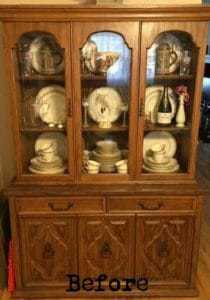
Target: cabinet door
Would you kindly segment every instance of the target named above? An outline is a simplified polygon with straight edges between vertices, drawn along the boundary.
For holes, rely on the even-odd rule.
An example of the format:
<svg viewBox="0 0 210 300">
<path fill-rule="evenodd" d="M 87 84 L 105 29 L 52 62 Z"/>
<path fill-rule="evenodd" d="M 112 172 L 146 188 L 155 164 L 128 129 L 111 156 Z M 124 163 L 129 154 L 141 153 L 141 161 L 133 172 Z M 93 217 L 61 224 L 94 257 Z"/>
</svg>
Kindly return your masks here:
<svg viewBox="0 0 210 300">
<path fill-rule="evenodd" d="M 141 105 L 139 121 L 139 141 L 138 156 L 139 158 L 138 171 L 144 179 L 167 179 L 193 177 L 195 169 L 195 160 L 199 122 L 200 103 L 202 87 L 202 80 L 206 47 L 207 27 L 206 22 L 160 22 L 142 22 L 142 29 L 141 59 L 140 82 L 140 105 Z"/>
<path fill-rule="evenodd" d="M 11 92 L 13 103 L 13 127 L 16 147 L 18 179 L 31 180 L 61 181 L 67 179 L 73 179 L 74 171 L 74 161 L 73 130 L 71 110 L 72 105 L 71 101 L 72 97 L 71 78 L 71 58 L 69 54 L 70 29 L 68 23 L 23 23 L 9 23 L 5 24 L 6 48 L 5 54 L 8 61 L 8 71 L 10 78 Z"/>
<path fill-rule="evenodd" d="M 76 260 L 76 248 L 75 225 L 75 220 L 72 218 L 62 217 L 39 217 L 26 217 L 20 218 L 20 233 L 21 255 L 23 271 L 22 280 L 23 278 L 23 284 L 28 287 L 37 286 L 59 286 L 67 285 L 67 279 L 66 274 L 77 271 Z"/>
<path fill-rule="evenodd" d="M 89 217 L 81 217 L 79 224 L 79 273 L 85 277 L 98 277 L 98 275 L 103 273 L 110 277 L 114 277 L 121 278 L 125 276 L 132 276 L 134 272 L 134 217 L 122 216 L 104 216 L 106 217 L 98 216 L 91 216 Z"/>
<path fill-rule="evenodd" d="M 194 221 L 194 216 L 152 216 L 138 216 L 137 220 L 136 243 L 136 274 L 148 278 L 150 285 L 186 285 L 190 283 L 192 256 Z"/>
<path fill-rule="evenodd" d="M 79 176 L 84 180 L 109 180 L 114 181 L 127 180 L 129 175 L 133 175 L 135 166 L 137 123 L 138 89 L 138 61 L 139 39 L 139 22 L 87 22 L 79 23 L 75 22 L 73 26 L 73 71 L 74 81 L 76 118 L 78 157 L 78 165 Z M 118 161 L 122 161 L 119 166 L 115 165 Z M 88 160 L 96 161 L 96 163 L 90 162 Z"/>
</svg>

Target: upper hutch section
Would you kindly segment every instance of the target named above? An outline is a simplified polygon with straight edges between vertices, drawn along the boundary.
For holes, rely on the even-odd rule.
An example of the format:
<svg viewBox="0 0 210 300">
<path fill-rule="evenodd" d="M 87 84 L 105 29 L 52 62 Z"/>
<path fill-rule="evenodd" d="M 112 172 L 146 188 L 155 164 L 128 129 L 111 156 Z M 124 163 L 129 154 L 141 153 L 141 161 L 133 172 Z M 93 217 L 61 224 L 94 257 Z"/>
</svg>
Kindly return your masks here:
<svg viewBox="0 0 210 300">
<path fill-rule="evenodd" d="M 16 151 L 18 179 L 22 181 L 41 181 L 118 182 L 149 180 L 189 180 L 194 178 L 199 121 L 201 91 L 205 52 L 205 43 L 207 32 L 207 22 L 203 21 L 209 16 L 210 8 L 199 7 L 201 21 L 198 20 L 198 7 L 180 8 L 173 8 L 173 18 L 171 14 L 172 8 L 137 8 L 119 5 L 99 5 L 92 9 L 92 3 L 80 6 L 56 7 L 49 13 L 49 7 L 40 8 L 24 7 L 16 12 L 15 6 L 9 9 L 5 6 L 0 9 L 0 17 L 8 21 L 4 23 L 5 53 L 10 84 L 12 103 L 12 122 Z M 33 22 L 21 19 L 26 10 L 33 18 Z"/>
</svg>

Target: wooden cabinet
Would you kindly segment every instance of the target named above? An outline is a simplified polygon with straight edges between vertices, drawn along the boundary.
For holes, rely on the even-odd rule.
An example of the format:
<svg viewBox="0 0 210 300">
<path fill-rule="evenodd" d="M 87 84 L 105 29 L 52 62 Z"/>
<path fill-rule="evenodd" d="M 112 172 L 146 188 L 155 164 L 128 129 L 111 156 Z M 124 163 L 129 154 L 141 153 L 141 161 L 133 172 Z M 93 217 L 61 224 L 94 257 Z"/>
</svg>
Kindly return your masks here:
<svg viewBox="0 0 210 300">
<path fill-rule="evenodd" d="M 136 253 L 137 253 L 136 260 L 136 269 L 139 276 L 148 278 L 151 285 L 183 286 L 189 286 L 190 282 L 190 269 L 192 257 L 191 256 L 193 244 L 193 240 L 194 216 L 178 215 L 149 215 L 145 216 L 137 216 Z"/>
<path fill-rule="evenodd" d="M 13 129 L 17 175 L 7 192 L 9 197 L 14 253 L 16 288 L 13 295 L 14 299 L 31 299 L 100 298 L 154 296 L 196 296 L 196 275 L 199 247 L 202 200 L 202 188 L 196 178 L 196 158 L 200 103 L 210 8 L 202 6 L 192 7 L 146 7 L 108 4 L 96 5 L 94 0 L 89 0 L 76 5 L 60 6 L 0 6 L 0 16 L 4 29 L 4 48 L 11 103 L 11 125 Z M 88 292 L 81 290 L 74 294 L 68 293 L 68 273 L 95 279 L 101 273 L 107 274 L 106 289 L 100 295 L 94 290 Z M 141 276 L 148 278 L 149 288 L 144 293 L 134 284 L 132 291 L 122 290 L 113 292 L 109 288 L 109 280 L 114 277 L 122 281 L 128 277 L 137 282 Z"/>
<path fill-rule="evenodd" d="M 131 216 L 116 216 L 110 215 L 108 216 L 95 216 L 81 217 L 79 224 L 79 238 L 80 242 L 79 247 L 79 264 L 80 274 L 84 277 L 88 277 L 90 273 L 94 277 L 96 277 L 102 273 L 106 274 L 109 278 L 123 278 L 133 276 L 134 272 L 134 257 L 135 219 Z"/>
<path fill-rule="evenodd" d="M 22 275 L 23 285 L 26 287 L 31 287 L 54 286 L 67 285 L 67 279 L 66 274 L 72 272 L 76 273 L 77 271 L 76 254 L 75 256 L 76 248 L 76 224 L 74 219 L 60 216 L 52 217 L 45 216 L 39 217 L 36 215 L 31 214 L 31 216 L 24 217 L 20 217 L 19 221 L 20 225 L 20 233 L 21 249 L 20 256 L 22 261 L 23 269 Z"/>
</svg>

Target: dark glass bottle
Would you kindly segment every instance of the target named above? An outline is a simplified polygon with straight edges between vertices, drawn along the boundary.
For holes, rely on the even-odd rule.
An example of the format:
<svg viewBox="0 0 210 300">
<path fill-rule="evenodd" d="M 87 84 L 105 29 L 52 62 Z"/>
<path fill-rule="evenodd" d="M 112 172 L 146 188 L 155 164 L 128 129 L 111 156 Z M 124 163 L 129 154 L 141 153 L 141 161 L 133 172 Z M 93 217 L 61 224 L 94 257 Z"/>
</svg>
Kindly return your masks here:
<svg viewBox="0 0 210 300">
<path fill-rule="evenodd" d="M 168 125 L 171 123 L 172 115 L 172 108 L 168 93 L 168 88 L 169 87 L 165 86 L 163 91 L 161 99 L 159 104 L 157 116 L 157 123 L 163 125 Z"/>
</svg>

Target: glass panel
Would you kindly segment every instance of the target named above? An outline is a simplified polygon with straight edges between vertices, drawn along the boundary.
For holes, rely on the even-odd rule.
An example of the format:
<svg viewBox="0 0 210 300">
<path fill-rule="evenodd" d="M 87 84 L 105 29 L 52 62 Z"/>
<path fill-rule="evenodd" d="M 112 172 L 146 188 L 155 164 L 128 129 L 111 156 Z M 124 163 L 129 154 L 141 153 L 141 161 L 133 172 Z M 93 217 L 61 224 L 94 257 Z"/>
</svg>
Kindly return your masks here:
<svg viewBox="0 0 210 300">
<path fill-rule="evenodd" d="M 189 164 L 191 141 L 191 130 L 192 114 L 194 102 L 194 91 L 198 50 L 195 46 L 189 34 L 179 31 L 165 32 L 159 35 L 147 52 L 147 76 L 145 98 L 145 121 L 143 151 L 143 172 L 150 173 L 162 173 L 187 172 Z"/>
<path fill-rule="evenodd" d="M 83 173 L 95 174 L 100 173 L 119 173 L 124 174 L 128 173 L 128 167 L 129 123 L 130 84 L 131 51 L 120 34 L 109 32 L 99 32 L 91 35 L 81 50 L 81 76 L 82 96 L 81 103 L 83 116 L 82 121 L 83 153 L 84 153 L 83 162 Z"/>
<path fill-rule="evenodd" d="M 52 35 L 38 32 L 24 34 L 19 41 L 16 51 L 17 63 L 19 67 L 18 74 L 18 79 L 20 86 L 20 124 L 22 148 L 23 170 L 24 173 L 29 173 L 45 175 L 51 174 L 52 175 L 62 174 L 67 172 L 67 151 L 66 122 L 67 115 L 65 91 L 65 80 L 64 63 L 65 51 L 59 47 Z"/>
</svg>

